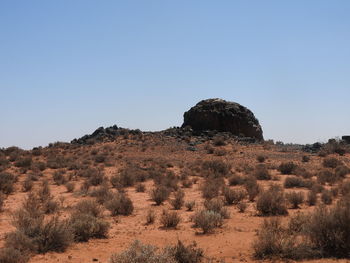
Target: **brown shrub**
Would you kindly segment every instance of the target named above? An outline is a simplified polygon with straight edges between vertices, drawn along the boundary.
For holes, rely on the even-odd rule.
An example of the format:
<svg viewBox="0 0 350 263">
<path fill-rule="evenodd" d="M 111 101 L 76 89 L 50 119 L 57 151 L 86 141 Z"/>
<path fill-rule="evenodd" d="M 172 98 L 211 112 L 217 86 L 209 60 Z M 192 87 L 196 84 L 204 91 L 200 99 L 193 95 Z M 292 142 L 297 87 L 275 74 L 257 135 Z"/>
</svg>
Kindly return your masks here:
<svg viewBox="0 0 350 263">
<path fill-rule="evenodd" d="M 13 192 L 14 188 L 13 186 L 16 180 L 16 178 L 13 174 L 5 172 L 1 172 L 3 173 L 0 173 L 0 191 L 4 193 L 5 194 L 9 194 Z"/>
<path fill-rule="evenodd" d="M 194 223 L 194 227 L 203 229 L 202 230 L 204 235 L 205 234 L 211 232 L 214 228 L 221 227 L 223 224 L 223 217 L 218 213 L 214 211 L 210 210 L 201 210 L 196 212 L 193 218 Z"/>
<path fill-rule="evenodd" d="M 342 162 L 336 158 L 332 157 L 328 157 L 323 160 L 323 166 L 326 168 L 336 168 L 337 166 L 342 164 Z"/>
<path fill-rule="evenodd" d="M 240 202 L 245 198 L 247 194 L 245 191 L 236 189 L 232 189 L 228 187 L 224 188 L 223 192 L 225 200 L 228 205 L 234 204 L 238 204 Z"/>
<path fill-rule="evenodd" d="M 262 164 L 260 164 L 256 166 L 254 170 L 253 175 L 256 179 L 261 180 L 271 180 L 271 174 L 270 174 L 268 169 L 267 169 L 266 165 Z"/>
</svg>

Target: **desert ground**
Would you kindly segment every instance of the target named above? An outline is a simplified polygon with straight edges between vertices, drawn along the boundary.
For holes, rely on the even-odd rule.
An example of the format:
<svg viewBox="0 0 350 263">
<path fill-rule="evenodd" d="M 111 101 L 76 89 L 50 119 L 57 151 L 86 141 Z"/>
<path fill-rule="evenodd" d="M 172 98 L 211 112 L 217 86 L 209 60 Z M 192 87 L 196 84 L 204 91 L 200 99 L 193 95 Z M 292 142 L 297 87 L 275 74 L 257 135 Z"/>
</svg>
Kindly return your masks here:
<svg viewBox="0 0 350 263">
<path fill-rule="evenodd" d="M 15 147 L 1 150 L 1 172 L 13 175 L 13 189 L 4 192 L 2 209 L 0 213 L 0 246 L 3 250 L 10 247 L 12 243 L 7 241 L 9 233 L 19 230 L 15 215 L 29 199 L 39 196 L 37 210 L 43 210 L 45 222 L 53 218 L 63 221 L 69 220 L 76 209 L 76 205 L 83 200 L 93 200 L 100 210 L 99 218 L 110 225 L 104 237 L 90 237 L 83 241 L 78 239 L 75 232 L 74 240 L 63 248 L 42 250 L 33 249 L 29 252 L 21 247 L 15 249 L 28 257 L 20 260 L 34 262 L 110 262 L 111 255 L 124 251 L 136 240 L 162 248 L 176 244 L 180 239 L 186 246 L 195 242 L 197 247 L 203 250 L 202 262 L 295 262 L 350 262 L 346 259 L 338 259 L 333 256 L 324 256 L 312 259 L 289 259 L 278 256 L 257 257 L 253 245 L 257 241 L 259 230 L 266 219 L 278 217 L 283 225 L 287 225 L 290 219 L 301 214 L 313 213 L 319 206 L 334 207 L 341 198 L 346 195 L 346 184 L 349 179 L 350 155 L 347 151 L 339 153 L 332 151 L 329 143 L 321 151 L 314 153 L 302 151 L 300 147 L 270 142 L 244 143 L 223 135 L 206 138 L 191 136 L 183 137 L 167 136 L 162 133 L 150 133 L 130 134 L 126 133 L 112 141 L 102 142 L 98 141 L 88 144 L 55 143 L 47 147 L 25 151 Z M 225 214 L 220 223 L 206 231 L 194 223 L 196 213 L 204 209 L 208 200 L 220 201 Z M 259 211 L 257 203 L 262 194 L 270 191 L 271 184 L 281 186 L 280 190 L 283 196 L 282 205 L 286 210 L 281 213 Z M 131 200 L 133 208 L 131 212 L 111 212 L 112 202 L 108 202 L 118 193 Z M 168 191 L 164 200 L 157 206 L 151 191 L 161 186 Z M 166 225 L 162 219 L 164 211 L 176 214 L 179 221 L 176 225 Z M 293 207 L 292 198 L 288 197 L 291 192 L 302 193 L 302 199 Z M 247 178 L 255 178 L 256 194 L 246 186 Z M 280 165 L 293 162 L 293 167 L 288 171 L 284 171 Z M 313 190 L 316 196 L 316 204 L 310 202 L 308 195 Z M 174 199 L 179 191 L 180 206 L 174 209 Z M 290 177 L 301 179 L 290 185 L 285 180 Z M 241 197 L 234 196 L 231 201 L 228 201 L 230 189 Z M 147 216 L 154 215 L 154 222 L 147 222 Z M 195 204 L 191 212 L 187 207 L 193 200 Z"/>
</svg>

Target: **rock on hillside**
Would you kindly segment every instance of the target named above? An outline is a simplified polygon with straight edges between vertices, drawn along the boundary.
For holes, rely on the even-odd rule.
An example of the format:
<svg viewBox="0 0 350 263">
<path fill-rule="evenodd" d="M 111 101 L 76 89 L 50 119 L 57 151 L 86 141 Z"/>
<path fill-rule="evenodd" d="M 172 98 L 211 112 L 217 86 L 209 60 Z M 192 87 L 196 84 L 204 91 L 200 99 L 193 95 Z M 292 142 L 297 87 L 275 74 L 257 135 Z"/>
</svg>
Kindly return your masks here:
<svg viewBox="0 0 350 263">
<path fill-rule="evenodd" d="M 246 137 L 250 137 L 259 140 L 263 140 L 263 134 L 262 129 L 258 121 L 250 110 L 240 104 L 219 99 L 206 99 L 208 100 L 203 100 L 198 103 L 188 111 L 184 113 L 184 122 L 182 127 L 190 126 L 194 130 L 198 131 L 211 130 L 215 130 L 221 132 L 229 132 L 237 136 Z"/>
</svg>

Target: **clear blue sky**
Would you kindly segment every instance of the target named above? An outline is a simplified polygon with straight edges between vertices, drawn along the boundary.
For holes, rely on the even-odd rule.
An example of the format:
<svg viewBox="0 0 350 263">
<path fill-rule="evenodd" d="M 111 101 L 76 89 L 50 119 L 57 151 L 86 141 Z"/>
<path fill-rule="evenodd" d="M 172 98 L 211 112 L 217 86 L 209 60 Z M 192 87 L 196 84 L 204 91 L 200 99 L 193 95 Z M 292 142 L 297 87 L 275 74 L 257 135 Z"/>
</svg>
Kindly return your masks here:
<svg viewBox="0 0 350 263">
<path fill-rule="evenodd" d="M 182 124 L 183 112 L 202 99 L 216 97 L 238 102 L 251 109 L 262 124 L 265 138 L 287 142 L 308 143 L 350 133 L 350 1 L 330 0 L 251 1 L 247 0 L 208 1 L 132 0 L 118 1 L 62 0 L 56 1 L 0 0 L 0 147 L 15 145 L 25 148 L 46 144 L 56 141 L 67 141 L 91 132 L 100 126 L 114 125 L 145 130 L 159 130 Z"/>
</svg>

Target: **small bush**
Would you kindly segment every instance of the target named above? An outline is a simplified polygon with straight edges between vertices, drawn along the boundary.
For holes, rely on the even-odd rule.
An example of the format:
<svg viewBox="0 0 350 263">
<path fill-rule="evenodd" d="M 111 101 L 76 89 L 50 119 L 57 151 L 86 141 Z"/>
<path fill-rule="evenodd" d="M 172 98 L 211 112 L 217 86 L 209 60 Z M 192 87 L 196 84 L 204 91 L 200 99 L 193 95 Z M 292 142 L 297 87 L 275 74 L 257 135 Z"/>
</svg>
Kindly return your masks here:
<svg viewBox="0 0 350 263">
<path fill-rule="evenodd" d="M 228 182 L 230 186 L 243 185 L 245 182 L 245 178 L 242 176 L 234 174 L 235 175 L 233 175 L 228 178 Z"/>
<path fill-rule="evenodd" d="M 301 192 L 293 192 L 295 191 L 288 193 L 287 192 L 286 197 L 290 204 L 292 204 L 292 208 L 295 209 L 299 208 L 299 205 L 303 203 L 304 199 L 304 194 Z"/>
<path fill-rule="evenodd" d="M 196 227 L 201 228 L 204 234 L 211 232 L 214 228 L 221 227 L 223 223 L 223 217 L 218 213 L 214 211 L 210 210 L 203 210 L 196 212 L 193 219 L 194 223 L 194 227 Z"/>
<path fill-rule="evenodd" d="M 197 248 L 197 246 L 195 242 L 187 246 L 184 244 L 179 240 L 178 239 L 178 243 L 176 245 L 169 247 L 166 248 L 166 251 L 173 256 L 178 263 L 201 263 L 204 256 L 203 250 L 199 248 Z"/>
<path fill-rule="evenodd" d="M 285 179 L 284 186 L 286 188 L 292 188 L 296 187 L 297 188 L 310 187 L 310 183 L 307 181 L 299 177 L 295 176 L 289 176 Z"/>
<path fill-rule="evenodd" d="M 223 192 L 225 200 L 228 205 L 235 204 L 237 204 L 243 200 L 246 196 L 246 192 L 242 190 L 232 189 L 228 187 L 226 187 Z"/>
<path fill-rule="evenodd" d="M 264 216 L 269 215 L 285 215 L 288 213 L 287 210 L 285 203 L 285 199 L 283 189 L 276 185 L 271 185 L 269 189 L 260 193 L 259 198 L 258 196 L 256 207 L 259 213 Z"/>
<path fill-rule="evenodd" d="M 149 209 L 146 215 L 146 224 L 153 224 L 155 222 L 156 214 L 153 209 Z"/>
<path fill-rule="evenodd" d="M 333 199 L 332 194 L 333 193 L 329 190 L 325 190 L 327 189 L 323 190 L 323 191 L 321 195 L 321 199 L 324 204 L 328 205 L 332 204 Z"/>
<path fill-rule="evenodd" d="M 258 155 L 256 158 L 259 163 L 261 163 L 265 162 L 266 158 L 266 156 L 262 155 Z"/>
<path fill-rule="evenodd" d="M 254 177 L 259 180 L 271 180 L 271 175 L 268 170 L 266 166 L 263 164 L 261 164 L 256 166 L 254 171 L 253 174 Z"/>
<path fill-rule="evenodd" d="M 208 199 L 206 200 L 211 199 L 218 196 L 220 192 L 221 187 L 224 185 L 224 181 L 223 180 L 219 178 L 215 179 L 211 179 L 207 178 L 201 187 L 202 194 L 203 198 Z"/>
<path fill-rule="evenodd" d="M 3 263 L 25 263 L 28 261 L 29 257 L 27 254 L 24 254 L 20 251 L 16 249 L 10 247 L 0 248 L 0 262 Z"/>
<path fill-rule="evenodd" d="M 244 202 L 240 202 L 237 204 L 237 208 L 238 208 L 240 213 L 244 213 L 246 209 L 248 206 L 248 204 Z"/>
<path fill-rule="evenodd" d="M 102 213 L 102 210 L 100 205 L 94 200 L 82 200 L 76 204 L 74 208 L 77 214 L 88 214 L 94 217 L 100 217 Z"/>
<path fill-rule="evenodd" d="M 174 199 L 170 200 L 170 202 L 174 209 L 177 210 L 181 209 L 184 204 L 184 198 L 185 194 L 182 190 L 178 190 L 178 191 L 174 193 Z"/>
<path fill-rule="evenodd" d="M 208 161 L 204 161 L 202 164 L 202 171 L 204 176 L 213 178 L 224 177 L 228 175 L 230 171 L 231 167 L 229 164 L 221 160 L 212 160 Z"/>
<path fill-rule="evenodd" d="M 138 183 L 135 188 L 136 190 L 136 192 L 145 192 L 146 188 L 144 184 L 142 183 Z"/>
<path fill-rule="evenodd" d="M 33 187 L 33 182 L 31 177 L 29 176 L 23 181 L 22 186 L 22 191 L 25 192 L 31 191 Z"/>
<path fill-rule="evenodd" d="M 163 212 L 161 216 L 160 221 L 163 226 L 163 227 L 168 228 L 176 228 L 176 227 L 181 220 L 181 218 L 178 214 L 178 213 L 174 211 L 170 211 L 170 212 L 166 210 L 163 210 Z"/>
<path fill-rule="evenodd" d="M 53 179 L 56 184 L 57 185 L 61 185 L 66 183 L 66 179 L 64 175 L 59 171 L 55 171 L 53 175 Z"/>
<path fill-rule="evenodd" d="M 3 173 L 0 173 L 0 191 L 4 193 L 4 194 L 8 194 L 12 193 L 14 189 L 13 184 L 14 184 L 16 180 L 15 176 L 10 173 L 5 172 L 1 172 Z"/>
<path fill-rule="evenodd" d="M 93 197 L 95 197 L 98 203 L 103 204 L 108 201 L 113 197 L 113 193 L 112 192 L 109 188 L 107 184 L 103 184 L 99 186 L 92 191 L 91 191 L 90 195 Z"/>
<path fill-rule="evenodd" d="M 332 157 L 328 157 L 323 160 L 323 166 L 326 168 L 336 168 L 337 166 L 342 164 L 343 163 L 336 158 Z"/>
<path fill-rule="evenodd" d="M 5 195 L 0 192 L 0 212 L 4 211 L 3 210 L 3 205 L 6 198 Z"/>
<path fill-rule="evenodd" d="M 85 242 L 92 238 L 106 238 L 109 228 L 109 223 L 105 221 L 90 214 L 74 213 L 71 217 L 70 222 L 70 226 L 74 235 L 75 241 L 80 242 Z"/>
<path fill-rule="evenodd" d="M 215 146 L 224 146 L 226 145 L 225 138 L 222 136 L 215 136 L 213 140 L 214 147 Z"/>
<path fill-rule="evenodd" d="M 73 182 L 69 182 L 65 184 L 65 185 L 67 192 L 71 193 L 72 192 L 74 191 L 75 185 Z"/>
<path fill-rule="evenodd" d="M 226 207 L 224 207 L 224 203 L 222 199 L 218 198 L 216 198 L 209 200 L 205 200 L 204 205 L 207 210 L 213 211 L 221 215 L 223 218 L 227 219 L 231 216 L 230 215 Z"/>
<path fill-rule="evenodd" d="M 150 194 L 151 196 L 151 198 L 158 206 L 162 204 L 165 200 L 167 200 L 170 194 L 170 192 L 168 188 L 164 186 L 157 186 L 156 188 L 152 189 Z"/>
<path fill-rule="evenodd" d="M 350 169 L 346 166 L 344 165 L 341 165 L 337 166 L 335 170 L 335 174 L 337 178 L 345 178 L 347 174 L 349 174 L 350 173 Z"/>
<path fill-rule="evenodd" d="M 302 158 L 302 162 L 306 163 L 310 161 L 310 157 L 306 155 L 303 155 Z"/>
<path fill-rule="evenodd" d="M 189 201 L 185 203 L 185 207 L 187 208 L 187 211 L 193 211 L 194 206 L 195 208 L 196 202 L 194 201 Z"/>
<path fill-rule="evenodd" d="M 281 163 L 278 169 L 282 174 L 286 174 L 288 175 L 293 174 L 293 173 L 297 167 L 297 165 L 295 163 L 291 162 L 285 162 Z"/>
<path fill-rule="evenodd" d="M 246 190 L 248 194 L 249 199 L 252 203 L 254 201 L 256 197 L 259 193 L 260 192 L 260 188 L 255 177 L 248 177 L 245 183 L 244 184 Z"/>
<path fill-rule="evenodd" d="M 153 246 L 149 245 L 144 245 L 141 241 L 136 240 L 128 249 L 119 254 L 113 254 L 110 259 L 110 263 L 168 263 L 177 263 L 173 256 L 166 252 L 157 253 L 157 248 Z"/>
<path fill-rule="evenodd" d="M 307 199 L 306 201 L 309 206 L 314 206 L 317 202 L 317 193 L 315 191 L 311 190 L 308 192 Z"/>
<path fill-rule="evenodd" d="M 332 170 L 326 169 L 322 169 L 324 170 L 319 171 L 317 175 L 317 179 L 320 184 L 324 185 L 325 183 L 329 183 L 331 184 L 336 182 L 337 180 L 336 176 L 335 175 Z"/>
<path fill-rule="evenodd" d="M 116 194 L 112 199 L 106 202 L 105 207 L 110 211 L 112 216 L 121 215 L 129 215 L 133 213 L 134 207 L 132 202 L 130 198 L 125 195 L 120 193 L 121 194 Z"/>
</svg>

